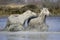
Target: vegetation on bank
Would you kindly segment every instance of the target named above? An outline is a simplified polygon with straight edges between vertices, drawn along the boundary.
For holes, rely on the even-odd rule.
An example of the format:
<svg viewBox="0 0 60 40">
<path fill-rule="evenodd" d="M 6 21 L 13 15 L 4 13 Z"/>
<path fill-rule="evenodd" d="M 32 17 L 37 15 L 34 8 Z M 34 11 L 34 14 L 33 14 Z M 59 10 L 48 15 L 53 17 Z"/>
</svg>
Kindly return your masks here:
<svg viewBox="0 0 60 40">
<path fill-rule="evenodd" d="M 40 11 L 40 9 L 35 5 L 27 5 L 20 8 L 16 7 L 15 8 L 7 7 L 6 6 L 0 7 L 0 15 L 5 15 L 16 14 L 21 14 L 25 12 L 26 10 L 30 10 L 34 12 L 39 13 Z"/>
<path fill-rule="evenodd" d="M 30 10 L 34 12 L 39 13 L 40 11 L 40 7 L 36 5 L 31 4 L 33 5 L 29 4 L 31 5 L 26 5 L 20 8 L 18 7 L 13 8 L 4 6 L 0 6 L 0 16 L 4 15 L 17 14 L 21 14 L 25 12 L 26 10 Z M 56 6 L 57 7 L 52 6 L 48 7 L 50 6 L 42 5 L 44 6 L 48 8 L 49 8 L 49 10 L 52 14 L 52 15 L 56 16 L 56 15 L 60 16 L 60 7 Z"/>
</svg>

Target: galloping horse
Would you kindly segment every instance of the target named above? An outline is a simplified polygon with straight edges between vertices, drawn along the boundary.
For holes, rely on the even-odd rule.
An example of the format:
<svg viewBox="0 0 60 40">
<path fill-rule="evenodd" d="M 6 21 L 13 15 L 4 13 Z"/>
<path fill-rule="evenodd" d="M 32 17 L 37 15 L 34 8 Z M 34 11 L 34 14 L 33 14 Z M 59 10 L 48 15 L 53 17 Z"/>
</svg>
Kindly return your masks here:
<svg viewBox="0 0 60 40">
<path fill-rule="evenodd" d="M 47 15 L 48 16 L 50 13 L 47 8 L 44 8 L 41 10 L 41 13 L 40 12 L 38 16 L 36 15 L 36 13 L 32 12 L 29 10 L 22 14 L 21 15 L 17 15 L 17 16 L 16 15 L 12 15 L 8 17 L 10 24 L 13 24 L 11 25 L 7 28 L 9 31 L 10 29 L 14 28 L 15 30 L 20 30 L 21 29 L 21 27 L 26 27 L 26 29 L 24 29 L 25 31 L 47 31 L 48 30 L 48 26 L 46 25 L 45 20 Z M 16 27 L 15 25 L 17 25 Z M 20 24 L 22 24 L 20 25 Z M 16 23 L 16 24 L 15 23 Z M 15 24 L 15 25 L 14 24 Z M 18 25 L 17 25 L 18 24 Z M 27 26 L 26 26 L 27 25 Z"/>
<path fill-rule="evenodd" d="M 10 30 L 10 29 L 13 30 L 21 30 L 21 29 L 23 26 L 24 21 L 30 17 L 32 16 L 36 16 L 36 13 L 33 12 L 29 10 L 28 10 L 22 14 L 13 14 L 8 17 L 8 23 L 9 27 L 8 25 L 5 30 L 11 31 Z"/>
<path fill-rule="evenodd" d="M 45 22 L 46 16 L 49 16 L 50 12 L 49 13 L 48 8 L 43 8 L 41 11 L 41 13 L 39 13 L 38 18 L 36 15 L 34 19 L 33 20 L 33 16 L 28 19 L 29 20 L 31 21 L 28 23 L 26 23 L 30 26 L 28 27 L 27 25 L 26 30 L 28 30 L 30 29 L 31 31 L 34 30 L 34 32 L 36 28 L 37 31 L 47 31 L 48 27 Z"/>
<path fill-rule="evenodd" d="M 25 20 L 26 19 L 27 19 L 32 16 L 36 16 L 36 13 L 33 12 L 29 10 L 28 10 L 22 14 L 14 14 L 9 16 L 8 18 L 10 23 L 19 23 L 23 24 Z"/>
</svg>

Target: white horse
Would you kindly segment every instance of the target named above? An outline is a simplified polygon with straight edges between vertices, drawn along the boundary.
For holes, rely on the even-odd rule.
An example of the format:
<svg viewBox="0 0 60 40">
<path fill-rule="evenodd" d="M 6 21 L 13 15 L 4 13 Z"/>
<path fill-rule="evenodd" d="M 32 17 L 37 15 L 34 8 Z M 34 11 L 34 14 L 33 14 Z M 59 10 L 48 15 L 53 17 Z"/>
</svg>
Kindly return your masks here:
<svg viewBox="0 0 60 40">
<path fill-rule="evenodd" d="M 41 14 L 40 12 L 38 16 L 39 17 L 32 19 L 34 17 L 32 17 L 29 19 L 27 20 L 30 20 L 29 25 L 28 23 L 29 27 L 27 25 L 26 30 L 28 30 L 33 31 L 31 30 L 36 31 L 36 30 L 39 31 L 47 31 L 48 27 L 45 22 L 46 16 L 49 16 L 50 12 L 49 13 L 48 8 L 44 8 L 41 10 Z"/>
<path fill-rule="evenodd" d="M 8 18 L 10 23 L 19 23 L 23 24 L 25 20 L 26 19 L 30 17 L 31 16 L 36 16 L 36 13 L 33 12 L 29 10 L 28 10 L 22 14 L 14 14 L 9 16 Z"/>
<path fill-rule="evenodd" d="M 7 30 L 11 30 L 9 29 L 13 30 L 18 30 L 19 27 L 19 31 L 23 26 L 23 24 L 25 20 L 32 16 L 36 16 L 36 13 L 33 12 L 29 10 L 28 10 L 22 14 L 14 14 L 9 16 L 8 18 L 9 22 L 8 21 L 9 25 L 8 23 L 9 27 L 8 25 Z M 13 28 L 14 29 L 12 29 L 12 28 Z"/>
</svg>

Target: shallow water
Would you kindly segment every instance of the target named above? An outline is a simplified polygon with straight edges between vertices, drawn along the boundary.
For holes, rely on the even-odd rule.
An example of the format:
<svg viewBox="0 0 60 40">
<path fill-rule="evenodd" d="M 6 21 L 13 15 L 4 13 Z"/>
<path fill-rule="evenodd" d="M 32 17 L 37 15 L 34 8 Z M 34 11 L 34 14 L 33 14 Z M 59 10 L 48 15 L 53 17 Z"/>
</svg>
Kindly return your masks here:
<svg viewBox="0 0 60 40">
<path fill-rule="evenodd" d="M 4 17 L 0 18 L 0 30 L 4 29 L 6 27 L 7 21 L 8 20 L 7 17 Z"/>
<path fill-rule="evenodd" d="M 49 26 L 48 31 L 51 32 L 60 32 L 60 17 L 47 17 L 46 20 L 46 24 Z M 5 28 L 7 23 L 7 19 L 8 21 L 7 17 L 4 17 L 0 18 L 0 30 Z"/>
<path fill-rule="evenodd" d="M 48 34 L 47 40 L 60 40 L 60 34 L 56 33 L 58 34 Z"/>
<path fill-rule="evenodd" d="M 49 26 L 48 31 L 51 32 L 60 32 L 60 17 L 47 17 L 46 22 L 47 25 Z"/>
<path fill-rule="evenodd" d="M 32 38 L 29 38 L 27 33 L 27 37 L 26 35 L 25 38 L 20 37 L 20 35 L 11 35 L 10 33 L 10 36 L 0 34 L 0 40 L 13 40 L 11 39 L 16 40 L 31 40 Z M 42 35 L 44 35 L 43 38 L 45 35 L 46 39 L 47 40 L 60 40 L 60 34 L 58 33 L 44 34 L 42 32 L 41 36 L 37 34 L 38 35 L 33 36 L 36 37 L 37 36 L 39 38 L 34 38 L 36 40 L 41 40 L 42 39 Z M 34 35 L 34 34 L 33 33 L 33 35 Z"/>
<path fill-rule="evenodd" d="M 51 32 L 60 32 L 60 17 L 47 17 L 46 20 L 46 24 L 49 26 L 48 31 Z M 47 40 L 60 40 L 60 34 L 48 34 Z M 6 25 L 7 21 L 7 17 L 2 17 L 4 18 L 0 18 L 0 29 L 4 29 Z M 9 40 L 6 38 L 9 38 L 5 35 L 1 35 L 0 33 L 0 40 Z M 16 38 L 19 40 L 21 39 Z M 23 40 L 25 39 L 20 38 Z M 27 38 L 27 40 L 28 40 L 28 39 Z"/>
</svg>

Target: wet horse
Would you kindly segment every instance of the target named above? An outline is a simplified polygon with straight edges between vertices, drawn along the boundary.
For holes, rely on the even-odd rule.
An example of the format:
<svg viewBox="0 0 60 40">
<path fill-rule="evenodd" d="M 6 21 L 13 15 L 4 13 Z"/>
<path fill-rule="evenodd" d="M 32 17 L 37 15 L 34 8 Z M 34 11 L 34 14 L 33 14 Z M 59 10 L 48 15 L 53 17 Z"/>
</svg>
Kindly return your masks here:
<svg viewBox="0 0 60 40">
<path fill-rule="evenodd" d="M 33 12 L 29 10 L 28 10 L 22 14 L 14 14 L 9 16 L 8 18 L 10 23 L 19 23 L 23 24 L 25 20 L 26 19 L 27 19 L 31 16 L 36 16 L 36 13 Z"/>
<path fill-rule="evenodd" d="M 30 17 L 32 16 L 36 16 L 36 13 L 33 12 L 29 10 L 28 10 L 22 14 L 13 14 L 8 17 L 8 25 L 10 25 L 6 27 L 6 31 L 7 29 L 9 32 L 10 28 L 12 31 L 15 30 L 21 30 L 21 29 L 23 26 L 24 21 Z"/>
<path fill-rule="evenodd" d="M 36 31 L 34 30 L 41 31 L 47 31 L 48 27 L 45 22 L 46 16 L 49 16 L 50 14 L 49 10 L 47 9 L 49 8 L 43 8 L 39 14 L 37 18 L 37 16 L 31 16 L 30 18 L 27 18 L 29 19 L 24 22 L 28 25 L 28 27 L 27 25 L 25 30 L 29 30 L 29 28 L 31 32 L 33 30 Z M 34 17 L 34 19 L 32 18 Z M 29 20 L 30 20 L 30 21 L 29 22 Z M 27 21 L 28 21 L 28 22 L 27 23 Z"/>
</svg>

